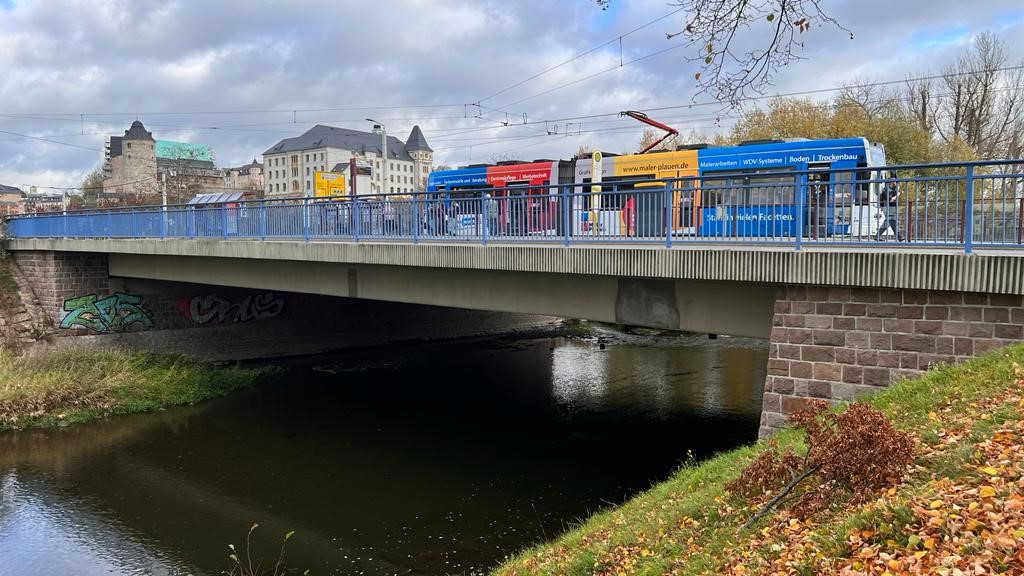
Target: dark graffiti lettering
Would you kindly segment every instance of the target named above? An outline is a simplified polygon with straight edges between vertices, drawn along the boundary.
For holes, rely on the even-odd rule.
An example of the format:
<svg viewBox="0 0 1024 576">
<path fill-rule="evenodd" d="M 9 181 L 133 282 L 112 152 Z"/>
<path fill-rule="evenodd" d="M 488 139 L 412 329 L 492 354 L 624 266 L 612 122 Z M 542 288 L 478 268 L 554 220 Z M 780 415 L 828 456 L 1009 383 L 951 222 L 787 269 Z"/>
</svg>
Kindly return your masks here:
<svg viewBox="0 0 1024 576">
<path fill-rule="evenodd" d="M 193 322 L 200 325 L 245 322 L 276 317 L 282 313 L 285 305 L 284 300 L 271 292 L 248 296 L 240 301 L 236 302 L 215 294 L 195 296 L 188 301 L 188 305 L 184 309 L 186 316 Z"/>
<path fill-rule="evenodd" d="M 63 303 L 63 310 L 68 312 L 63 318 L 59 326 L 63 329 L 75 327 L 83 327 L 99 333 L 121 332 L 132 326 L 137 324 L 146 329 L 153 327 L 153 323 L 148 314 L 141 306 L 143 300 L 141 296 L 122 293 L 117 293 L 101 299 L 95 294 L 66 299 Z"/>
</svg>

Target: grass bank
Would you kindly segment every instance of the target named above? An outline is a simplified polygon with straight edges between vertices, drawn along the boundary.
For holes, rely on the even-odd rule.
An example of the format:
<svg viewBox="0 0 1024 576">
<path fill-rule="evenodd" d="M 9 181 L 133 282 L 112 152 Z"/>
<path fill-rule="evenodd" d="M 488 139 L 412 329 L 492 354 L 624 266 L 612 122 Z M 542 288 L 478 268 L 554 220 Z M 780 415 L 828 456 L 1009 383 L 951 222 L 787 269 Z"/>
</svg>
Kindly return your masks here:
<svg viewBox="0 0 1024 576">
<path fill-rule="evenodd" d="M 915 380 L 900 383 L 864 401 L 884 412 L 894 426 L 915 436 L 915 464 L 900 483 L 864 505 L 836 502 L 832 507 L 808 519 L 793 516 L 783 509 L 745 530 L 740 527 L 753 513 L 752 505 L 727 492 L 725 487 L 765 446 L 765 442 L 734 450 L 693 466 L 683 467 L 670 479 L 617 508 L 600 513 L 553 542 L 525 550 L 495 570 L 496 575 L 829 574 L 1024 574 L 1024 368 L 1024 344 L 961 365 L 944 367 Z M 779 445 L 803 449 L 802 434 L 789 429 L 777 435 Z"/>
<path fill-rule="evenodd" d="M 145 412 L 172 406 L 191 404 L 222 395 L 248 385 L 267 373 L 267 369 L 257 368 L 220 367 L 178 356 L 110 349 L 71 348 L 27 355 L 20 355 L 0 347 L 0 430 L 67 425 L 101 418 L 109 415 Z"/>
</svg>

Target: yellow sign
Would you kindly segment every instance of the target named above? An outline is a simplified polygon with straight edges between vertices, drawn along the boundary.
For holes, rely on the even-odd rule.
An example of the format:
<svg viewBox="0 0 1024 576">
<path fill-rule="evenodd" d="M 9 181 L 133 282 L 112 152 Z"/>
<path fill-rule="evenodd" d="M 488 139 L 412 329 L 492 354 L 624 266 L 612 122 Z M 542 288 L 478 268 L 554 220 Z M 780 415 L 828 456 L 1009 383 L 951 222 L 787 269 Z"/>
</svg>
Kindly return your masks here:
<svg viewBox="0 0 1024 576">
<path fill-rule="evenodd" d="M 316 171 L 314 174 L 314 197 L 340 197 L 346 195 L 345 174 L 340 172 L 326 172 Z"/>
</svg>

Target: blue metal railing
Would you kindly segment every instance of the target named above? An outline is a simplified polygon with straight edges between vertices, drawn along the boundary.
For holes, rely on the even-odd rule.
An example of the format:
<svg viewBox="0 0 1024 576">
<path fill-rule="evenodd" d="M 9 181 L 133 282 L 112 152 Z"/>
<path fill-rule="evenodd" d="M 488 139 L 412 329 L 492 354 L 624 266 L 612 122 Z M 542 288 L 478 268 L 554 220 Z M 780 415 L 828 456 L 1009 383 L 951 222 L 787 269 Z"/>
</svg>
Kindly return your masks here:
<svg viewBox="0 0 1024 576">
<path fill-rule="evenodd" d="M 440 194 L 423 193 L 366 197 L 264 199 L 209 206 L 145 206 L 22 215 L 6 219 L 7 236 L 15 238 L 169 238 L 267 239 L 417 242 L 441 241 L 489 244 L 558 243 L 567 246 L 598 242 L 647 243 L 670 247 L 703 242 L 789 246 L 849 245 L 958 247 L 968 253 L 979 247 L 1024 247 L 1024 160 L 780 172 L 744 171 L 690 177 L 605 181 L 596 194 L 589 182 L 448 191 Z"/>
</svg>

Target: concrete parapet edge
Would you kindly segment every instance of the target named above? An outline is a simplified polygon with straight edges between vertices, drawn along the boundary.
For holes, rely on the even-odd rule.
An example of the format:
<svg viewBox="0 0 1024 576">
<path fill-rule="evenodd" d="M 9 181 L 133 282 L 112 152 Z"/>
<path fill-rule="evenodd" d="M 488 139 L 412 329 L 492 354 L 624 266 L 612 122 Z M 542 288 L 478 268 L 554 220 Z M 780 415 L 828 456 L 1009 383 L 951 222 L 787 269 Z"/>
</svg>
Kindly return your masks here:
<svg viewBox="0 0 1024 576">
<path fill-rule="evenodd" d="M 560 245 L 494 245 L 422 243 L 418 244 L 284 241 L 185 239 L 10 239 L 6 246 L 12 251 L 28 250 L 215 257 L 222 258 L 280 260 L 551 273 L 741 282 L 780 285 L 805 285 L 979 292 L 999 294 L 1024 294 L 1024 251 L 995 250 L 968 254 L 953 250 L 901 249 L 885 244 L 874 250 L 854 248 L 817 248 L 795 251 L 791 247 L 684 245 L 669 249 L 661 247 L 600 244 L 565 247 Z"/>
</svg>

